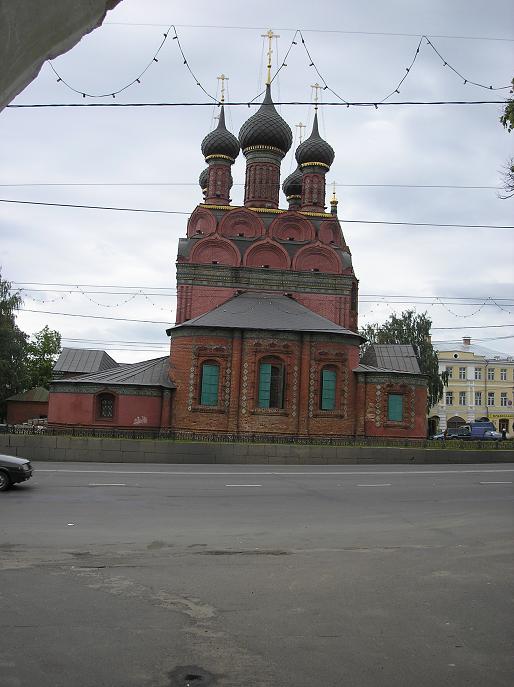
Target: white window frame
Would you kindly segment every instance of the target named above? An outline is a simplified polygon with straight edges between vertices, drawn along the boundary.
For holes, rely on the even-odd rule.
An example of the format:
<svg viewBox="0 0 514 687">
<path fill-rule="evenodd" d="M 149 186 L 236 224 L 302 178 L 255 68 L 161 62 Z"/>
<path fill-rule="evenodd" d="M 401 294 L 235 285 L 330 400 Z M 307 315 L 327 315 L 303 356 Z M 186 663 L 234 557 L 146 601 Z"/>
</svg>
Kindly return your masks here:
<svg viewBox="0 0 514 687">
<path fill-rule="evenodd" d="M 476 367 L 474 369 L 474 379 L 477 380 L 477 381 L 482 379 L 482 368 Z"/>
<path fill-rule="evenodd" d="M 488 407 L 492 407 L 495 406 L 495 392 L 487 392 L 487 405 Z"/>
<path fill-rule="evenodd" d="M 466 367 L 459 367 L 459 379 L 461 380 L 465 380 L 466 378 Z"/>
</svg>

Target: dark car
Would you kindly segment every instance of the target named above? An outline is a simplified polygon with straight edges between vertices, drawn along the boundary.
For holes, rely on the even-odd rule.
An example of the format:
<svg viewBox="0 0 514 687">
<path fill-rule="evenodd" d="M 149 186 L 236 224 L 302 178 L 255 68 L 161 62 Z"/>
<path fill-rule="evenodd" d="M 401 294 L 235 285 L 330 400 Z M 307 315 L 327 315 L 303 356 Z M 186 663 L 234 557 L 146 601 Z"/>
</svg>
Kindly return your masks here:
<svg viewBox="0 0 514 687">
<path fill-rule="evenodd" d="M 28 480 L 32 476 L 33 470 L 29 460 L 8 455 L 0 454 L 0 491 L 3 491 L 7 489 L 12 485 Z"/>
<path fill-rule="evenodd" d="M 458 432 L 458 428 L 447 428 L 444 432 L 440 432 L 436 434 L 435 434 L 430 438 L 433 440 L 443 440 L 452 438 L 456 438 L 457 432 Z"/>
</svg>

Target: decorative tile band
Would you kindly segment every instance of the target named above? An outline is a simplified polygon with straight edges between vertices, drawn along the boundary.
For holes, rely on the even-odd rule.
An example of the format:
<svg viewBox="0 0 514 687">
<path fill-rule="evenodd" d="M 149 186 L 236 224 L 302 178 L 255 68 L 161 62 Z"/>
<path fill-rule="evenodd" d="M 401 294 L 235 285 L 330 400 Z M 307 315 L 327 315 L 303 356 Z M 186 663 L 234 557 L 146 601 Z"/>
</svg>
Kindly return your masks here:
<svg viewBox="0 0 514 687">
<path fill-rule="evenodd" d="M 330 169 L 330 166 L 325 163 L 314 161 L 310 162 L 306 162 L 301 164 L 300 167 L 302 169 L 311 166 L 318 166 L 324 168 L 328 170 Z"/>
</svg>

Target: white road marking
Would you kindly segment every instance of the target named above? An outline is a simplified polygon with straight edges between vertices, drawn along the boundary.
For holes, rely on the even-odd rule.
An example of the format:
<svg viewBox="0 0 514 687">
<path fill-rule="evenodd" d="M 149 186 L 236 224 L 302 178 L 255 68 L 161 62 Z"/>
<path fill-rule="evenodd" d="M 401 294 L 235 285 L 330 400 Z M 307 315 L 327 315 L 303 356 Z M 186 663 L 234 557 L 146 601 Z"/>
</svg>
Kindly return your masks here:
<svg viewBox="0 0 514 687">
<path fill-rule="evenodd" d="M 109 487 L 114 486 L 126 486 L 126 484 L 124 483 L 90 483 L 88 486 L 92 487 L 109 486 Z"/>
<path fill-rule="evenodd" d="M 229 487 L 262 487 L 262 485 L 258 484 L 227 484 L 224 486 Z"/>
<path fill-rule="evenodd" d="M 382 484 L 357 484 L 358 487 L 384 487 L 391 486 L 391 483 L 386 483 Z"/>
<path fill-rule="evenodd" d="M 511 484 L 514 482 L 510 481 L 483 481 L 479 483 L 483 485 L 494 484 Z"/>
<path fill-rule="evenodd" d="M 255 471 L 247 472 L 243 470 L 237 471 L 190 471 L 136 470 L 94 470 L 52 469 L 38 468 L 36 472 L 63 473 L 111 474 L 129 475 L 130 474 L 187 476 L 206 475 L 220 476 L 235 475 L 283 475 L 288 476 L 317 475 L 321 476 L 326 475 L 330 476 L 337 475 L 343 476 L 388 475 L 430 475 L 439 474 L 443 475 L 450 474 L 485 474 L 508 473 L 514 472 L 514 468 L 500 469 L 442 470 L 370 471 Z"/>
</svg>

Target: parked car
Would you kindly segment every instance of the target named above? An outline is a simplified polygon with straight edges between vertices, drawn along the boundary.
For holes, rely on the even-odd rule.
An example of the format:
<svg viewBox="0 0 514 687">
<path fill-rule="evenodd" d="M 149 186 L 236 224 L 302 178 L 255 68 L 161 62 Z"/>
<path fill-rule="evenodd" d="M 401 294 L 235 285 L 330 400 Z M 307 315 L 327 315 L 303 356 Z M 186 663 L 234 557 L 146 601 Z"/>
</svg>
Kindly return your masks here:
<svg viewBox="0 0 514 687">
<path fill-rule="evenodd" d="M 493 423 L 489 421 L 478 421 L 465 424 L 458 428 L 457 432 L 446 438 L 450 439 L 463 440 L 473 440 L 486 441 L 490 440 L 494 441 L 498 441 L 502 439 L 502 435 L 500 432 L 496 431 Z"/>
<path fill-rule="evenodd" d="M 443 432 L 442 432 L 435 434 L 431 437 L 431 439 L 436 440 L 443 440 L 451 438 L 454 438 L 454 435 L 458 432 L 458 428 L 448 428 Z"/>
<path fill-rule="evenodd" d="M 13 485 L 30 479 L 33 473 L 33 469 L 29 460 L 8 455 L 0 454 L 0 491 L 4 491 Z"/>
</svg>

